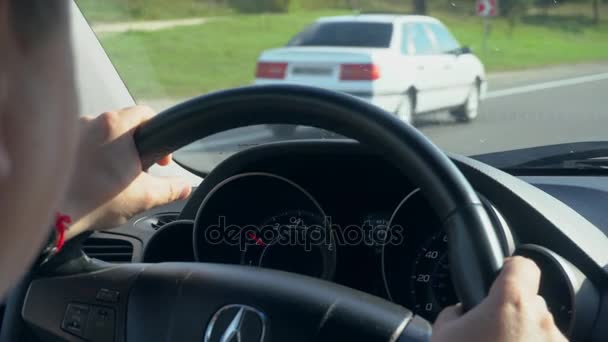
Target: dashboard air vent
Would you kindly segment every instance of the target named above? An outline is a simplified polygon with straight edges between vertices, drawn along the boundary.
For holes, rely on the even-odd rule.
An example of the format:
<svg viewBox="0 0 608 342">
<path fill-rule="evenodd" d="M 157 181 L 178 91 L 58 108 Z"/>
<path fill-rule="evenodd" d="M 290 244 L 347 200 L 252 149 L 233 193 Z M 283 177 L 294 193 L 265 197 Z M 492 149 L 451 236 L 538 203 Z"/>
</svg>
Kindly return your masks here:
<svg viewBox="0 0 608 342">
<path fill-rule="evenodd" d="M 103 238 L 96 238 L 92 237 L 85 240 L 82 246 L 84 252 L 87 256 L 108 262 L 117 263 L 126 263 L 131 262 L 134 248 L 131 242 L 119 239 Z"/>
</svg>

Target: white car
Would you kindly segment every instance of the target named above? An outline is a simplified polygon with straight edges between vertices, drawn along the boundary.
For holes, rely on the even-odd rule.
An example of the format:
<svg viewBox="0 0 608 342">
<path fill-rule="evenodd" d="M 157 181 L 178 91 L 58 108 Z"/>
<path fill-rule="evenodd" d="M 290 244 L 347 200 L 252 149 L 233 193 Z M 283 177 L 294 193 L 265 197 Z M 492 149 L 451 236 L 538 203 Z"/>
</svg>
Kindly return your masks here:
<svg viewBox="0 0 608 342">
<path fill-rule="evenodd" d="M 466 122 L 473 120 L 478 116 L 478 106 L 486 91 L 486 80 L 484 68 L 479 59 L 466 47 L 462 47 L 445 26 L 437 19 L 425 16 L 403 15 L 381 15 L 363 14 L 321 18 L 293 38 L 285 47 L 264 51 L 259 58 L 256 73 L 256 84 L 289 83 L 310 85 L 347 93 L 364 99 L 398 116 L 410 124 L 414 119 L 414 115 L 441 110 L 449 110 L 456 120 Z"/>
</svg>

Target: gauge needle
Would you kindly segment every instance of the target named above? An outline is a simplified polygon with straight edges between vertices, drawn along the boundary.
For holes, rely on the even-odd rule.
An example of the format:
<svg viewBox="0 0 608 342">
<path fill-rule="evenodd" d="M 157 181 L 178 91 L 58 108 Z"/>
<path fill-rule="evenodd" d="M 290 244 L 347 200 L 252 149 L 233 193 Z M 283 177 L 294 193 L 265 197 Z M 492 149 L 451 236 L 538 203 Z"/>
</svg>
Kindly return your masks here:
<svg viewBox="0 0 608 342">
<path fill-rule="evenodd" d="M 257 245 L 264 247 L 266 246 L 266 243 L 265 243 L 258 237 L 252 232 L 248 232 L 248 237 L 253 240 L 254 240 Z"/>
</svg>

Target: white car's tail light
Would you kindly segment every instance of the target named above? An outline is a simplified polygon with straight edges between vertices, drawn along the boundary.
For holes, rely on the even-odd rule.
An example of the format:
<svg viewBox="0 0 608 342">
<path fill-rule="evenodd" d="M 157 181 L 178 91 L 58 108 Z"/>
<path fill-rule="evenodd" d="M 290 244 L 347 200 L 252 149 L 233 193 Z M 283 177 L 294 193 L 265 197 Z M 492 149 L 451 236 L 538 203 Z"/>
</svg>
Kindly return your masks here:
<svg viewBox="0 0 608 342">
<path fill-rule="evenodd" d="M 340 71 L 340 80 L 347 81 L 367 81 L 376 80 L 380 78 L 380 69 L 378 65 L 372 64 L 342 64 Z"/>
<path fill-rule="evenodd" d="M 288 64 L 280 62 L 258 62 L 256 72 L 256 78 L 277 79 L 284 79 L 286 75 L 286 72 Z"/>
</svg>

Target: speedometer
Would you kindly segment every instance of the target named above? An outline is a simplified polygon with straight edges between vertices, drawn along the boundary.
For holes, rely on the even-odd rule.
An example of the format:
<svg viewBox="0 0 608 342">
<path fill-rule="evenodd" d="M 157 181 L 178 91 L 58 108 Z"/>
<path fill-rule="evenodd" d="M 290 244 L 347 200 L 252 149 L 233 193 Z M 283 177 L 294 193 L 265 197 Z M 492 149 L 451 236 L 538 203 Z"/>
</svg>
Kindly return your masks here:
<svg viewBox="0 0 608 342">
<path fill-rule="evenodd" d="M 389 224 L 390 236 L 400 229 L 404 235 L 398 244 L 385 243 L 382 255 L 382 271 L 386 289 L 390 300 L 413 309 L 415 313 L 432 322 L 436 319 L 439 313 L 443 308 L 457 303 L 458 299 L 452 282 L 448 257 L 448 239 L 441 222 L 419 189 L 413 191 L 404 198 L 393 214 Z M 510 250 L 508 241 L 513 241 L 497 213 L 490 215 L 495 227 L 500 228 L 499 235 L 505 252 Z M 489 212 L 493 210 L 491 205 L 480 196 Z"/>
<path fill-rule="evenodd" d="M 423 244 L 419 250 L 414 260 L 410 277 L 410 289 L 411 301 L 414 305 L 414 311 L 431 320 L 435 320 L 440 311 L 445 307 L 453 304 L 457 302 L 457 298 L 451 280 L 447 251 L 447 234 L 441 231 L 436 233 Z"/>
<path fill-rule="evenodd" d="M 447 256 L 447 244 L 441 223 L 420 191 L 415 190 L 405 197 L 393 214 L 389 226 L 389 237 L 399 233 L 403 235 L 401 239 L 393 239 L 398 243 L 387 242 L 384 246 L 382 254 L 382 270 L 387 294 L 392 301 L 410 308 L 416 313 L 429 320 L 433 321 L 444 306 L 453 304 L 457 301 L 451 286 Z"/>
</svg>

